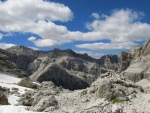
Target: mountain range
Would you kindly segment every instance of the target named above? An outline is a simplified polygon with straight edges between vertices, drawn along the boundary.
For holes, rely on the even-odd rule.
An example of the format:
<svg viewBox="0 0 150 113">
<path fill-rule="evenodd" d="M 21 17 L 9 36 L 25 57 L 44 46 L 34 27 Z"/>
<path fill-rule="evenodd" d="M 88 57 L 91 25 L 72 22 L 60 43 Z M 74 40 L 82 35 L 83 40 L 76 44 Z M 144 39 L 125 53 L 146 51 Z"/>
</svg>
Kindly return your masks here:
<svg viewBox="0 0 150 113">
<path fill-rule="evenodd" d="M 72 90 L 78 89 L 82 89 L 90 86 L 92 82 L 94 82 L 101 74 L 106 72 L 109 71 L 117 71 L 119 68 L 120 62 L 119 64 L 119 59 L 117 55 L 107 55 L 103 56 L 99 59 L 96 59 L 89 56 L 85 53 L 86 54 L 81 54 L 77 53 L 70 49 L 65 50 L 61 50 L 57 48 L 53 50 L 49 51 L 42 51 L 34 50 L 24 46 L 14 46 L 14 47 L 4 50 L 0 50 L 1 57 L 1 61 L 0 68 L 2 72 L 6 72 L 12 74 L 18 75 L 18 77 L 27 77 L 27 76 L 31 78 L 31 80 L 41 82 L 46 81 L 50 81 L 54 82 L 57 86 L 61 86 L 64 88 Z M 11 64 L 12 66 L 9 65 Z"/>
</svg>

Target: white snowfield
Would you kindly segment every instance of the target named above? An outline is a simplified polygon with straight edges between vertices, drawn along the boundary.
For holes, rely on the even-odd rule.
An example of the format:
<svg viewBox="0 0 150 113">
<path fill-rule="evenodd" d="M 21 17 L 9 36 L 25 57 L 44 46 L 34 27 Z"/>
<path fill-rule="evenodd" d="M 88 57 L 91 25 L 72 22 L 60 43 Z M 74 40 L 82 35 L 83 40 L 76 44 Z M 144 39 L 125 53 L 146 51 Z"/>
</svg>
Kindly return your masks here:
<svg viewBox="0 0 150 113">
<path fill-rule="evenodd" d="M 25 110 L 26 107 L 24 106 L 19 106 L 7 105 L 3 105 L 5 106 L 0 106 L 0 113 L 45 113 L 43 112 L 34 112 Z"/>
<path fill-rule="evenodd" d="M 45 113 L 43 112 L 37 112 L 27 111 L 25 108 L 27 107 L 23 106 L 15 106 L 18 102 L 16 101 L 20 98 L 14 95 L 12 95 L 8 97 L 8 100 L 11 105 L 0 105 L 0 113 Z M 0 86 L 10 88 L 10 91 L 14 86 L 14 88 L 18 88 L 20 90 L 18 91 L 21 95 L 22 94 L 26 91 L 24 90 L 32 90 L 32 89 L 19 86 L 17 84 L 20 80 L 20 78 L 18 78 L 5 74 L 1 74 L 0 72 Z"/>
</svg>

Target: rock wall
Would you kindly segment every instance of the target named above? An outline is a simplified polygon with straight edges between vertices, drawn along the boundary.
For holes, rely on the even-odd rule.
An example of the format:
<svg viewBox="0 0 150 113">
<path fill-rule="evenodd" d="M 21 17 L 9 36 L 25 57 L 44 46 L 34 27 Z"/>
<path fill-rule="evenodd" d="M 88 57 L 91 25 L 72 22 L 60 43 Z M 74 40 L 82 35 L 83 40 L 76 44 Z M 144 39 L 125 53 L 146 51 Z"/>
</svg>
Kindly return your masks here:
<svg viewBox="0 0 150 113">
<path fill-rule="evenodd" d="M 144 78 L 149 78 L 150 74 L 150 40 L 149 40 L 146 42 L 141 46 L 127 52 L 123 52 L 121 55 L 121 59 L 120 57 L 121 63 L 121 71 L 123 71 L 122 74 L 126 77 L 135 82 L 137 82 L 143 79 Z"/>
</svg>

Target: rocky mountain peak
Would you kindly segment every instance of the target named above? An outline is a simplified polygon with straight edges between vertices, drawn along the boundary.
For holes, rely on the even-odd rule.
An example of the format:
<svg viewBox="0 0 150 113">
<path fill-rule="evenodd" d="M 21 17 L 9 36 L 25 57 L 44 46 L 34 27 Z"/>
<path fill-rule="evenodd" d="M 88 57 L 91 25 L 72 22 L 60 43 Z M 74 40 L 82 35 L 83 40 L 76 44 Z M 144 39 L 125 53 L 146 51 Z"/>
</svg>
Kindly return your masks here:
<svg viewBox="0 0 150 113">
<path fill-rule="evenodd" d="M 28 55 L 29 57 L 29 55 L 33 56 L 37 55 L 36 54 L 35 55 L 36 51 L 32 49 L 25 46 L 14 46 L 5 50 L 7 51 L 14 54 L 21 55 Z"/>
<path fill-rule="evenodd" d="M 149 40 L 142 45 L 143 46 L 138 47 L 135 49 L 134 50 L 134 56 L 137 57 L 146 56 L 150 54 L 150 40 Z"/>
<path fill-rule="evenodd" d="M 2 49 L 0 49 L 0 72 L 6 73 L 19 77 L 23 77 L 28 76 L 26 73 L 19 68 L 18 67 L 16 64 L 11 61 L 11 54 L 8 52 Z"/>
<path fill-rule="evenodd" d="M 126 52 L 122 52 L 121 55 L 120 59 L 121 63 L 121 70 L 124 75 L 125 76 L 135 82 L 137 82 L 141 80 L 142 79 L 149 78 L 150 72 L 149 73 L 150 67 L 150 40 L 149 40 L 143 44 L 143 45 L 132 50 Z"/>
<path fill-rule="evenodd" d="M 76 89 L 80 89 L 88 87 L 91 83 L 97 79 L 101 74 L 106 72 L 110 70 L 115 70 L 115 72 L 118 68 L 118 59 L 117 55 L 107 55 L 103 57 L 99 60 L 91 57 L 87 54 L 83 54 L 77 53 L 70 49 L 62 50 L 55 48 L 54 50 L 48 51 L 39 51 L 23 46 L 15 46 L 13 47 L 3 51 L 6 51 L 9 55 L 9 61 L 12 62 L 18 67 L 22 70 L 28 75 L 29 75 L 32 80 L 41 82 L 46 81 L 53 81 L 57 86 L 61 86 L 64 88 L 73 90 Z"/>
<path fill-rule="evenodd" d="M 106 55 L 102 56 L 99 60 L 98 58 L 98 63 L 102 65 L 106 68 L 108 69 L 112 69 L 117 71 L 119 66 L 119 61 L 120 63 L 119 58 L 117 55 Z"/>
</svg>

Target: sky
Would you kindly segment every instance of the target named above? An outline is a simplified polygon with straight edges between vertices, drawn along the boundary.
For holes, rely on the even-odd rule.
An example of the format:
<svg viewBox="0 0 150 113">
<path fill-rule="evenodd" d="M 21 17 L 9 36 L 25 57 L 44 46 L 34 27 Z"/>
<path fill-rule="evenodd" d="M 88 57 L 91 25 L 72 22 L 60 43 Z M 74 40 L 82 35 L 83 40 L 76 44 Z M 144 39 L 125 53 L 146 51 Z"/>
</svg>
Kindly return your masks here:
<svg viewBox="0 0 150 113">
<path fill-rule="evenodd" d="M 5 49 L 14 46 L 19 45 L 23 45 L 31 48 L 37 50 L 53 50 L 54 48 L 58 48 L 63 50 L 68 48 L 73 50 L 79 53 L 88 53 L 91 57 L 99 58 L 103 55 L 108 54 L 115 54 L 120 55 L 121 51 L 125 51 L 136 47 L 142 44 L 150 38 L 150 0 L 0 0 L 0 48 Z"/>
</svg>

